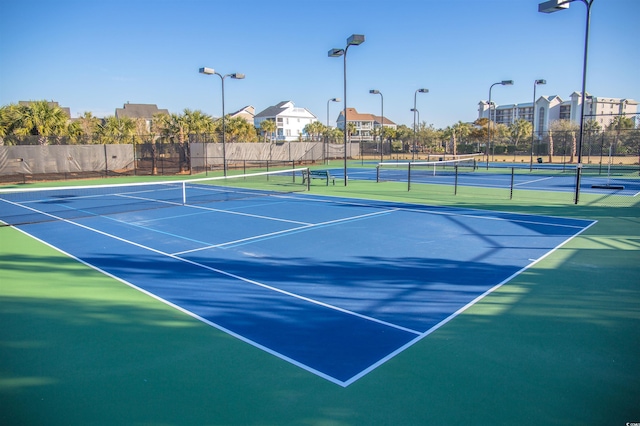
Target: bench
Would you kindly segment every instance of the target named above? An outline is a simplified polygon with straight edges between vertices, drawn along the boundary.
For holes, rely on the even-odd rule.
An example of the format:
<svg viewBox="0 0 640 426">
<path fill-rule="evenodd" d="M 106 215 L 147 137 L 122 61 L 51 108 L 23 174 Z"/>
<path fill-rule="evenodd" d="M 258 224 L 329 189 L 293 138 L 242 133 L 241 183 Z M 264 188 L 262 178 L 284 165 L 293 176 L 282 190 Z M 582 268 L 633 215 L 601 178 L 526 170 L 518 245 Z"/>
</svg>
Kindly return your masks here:
<svg viewBox="0 0 640 426">
<path fill-rule="evenodd" d="M 328 170 L 309 170 L 306 176 L 306 178 L 310 180 L 313 179 L 322 179 L 326 180 L 326 185 L 328 186 L 329 185 L 329 181 L 332 181 L 333 185 L 335 185 L 335 179 L 330 173 Z"/>
</svg>

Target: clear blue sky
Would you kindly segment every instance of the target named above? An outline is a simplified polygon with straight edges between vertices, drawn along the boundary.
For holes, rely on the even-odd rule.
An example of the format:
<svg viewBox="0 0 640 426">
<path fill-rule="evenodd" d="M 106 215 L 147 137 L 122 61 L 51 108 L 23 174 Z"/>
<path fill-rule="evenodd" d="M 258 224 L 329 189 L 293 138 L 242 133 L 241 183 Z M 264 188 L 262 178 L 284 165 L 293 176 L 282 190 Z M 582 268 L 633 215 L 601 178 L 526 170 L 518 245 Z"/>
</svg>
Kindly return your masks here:
<svg viewBox="0 0 640 426">
<path fill-rule="evenodd" d="M 151 103 L 178 113 L 187 108 L 217 116 L 221 114 L 220 78 L 198 74 L 198 67 L 207 66 L 223 73 L 245 72 L 246 80 L 224 80 L 227 113 L 252 104 L 258 112 L 285 99 L 309 110 L 325 124 L 328 98 L 343 97 L 343 58 L 327 58 L 328 49 L 345 47 L 347 37 L 354 33 L 365 34 L 366 43 L 348 49 L 348 104 L 361 112 L 380 114 L 380 96 L 367 93 L 371 88 L 383 92 L 385 116 L 399 124 L 411 125 L 414 91 L 425 86 L 431 93 L 417 95 L 421 121 L 440 127 L 477 118 L 477 102 L 487 99 L 491 83 L 513 78 L 515 86 L 495 86 L 491 97 L 497 104 L 531 102 L 534 79 L 546 78 L 547 86 L 538 86 L 537 95 L 558 95 L 564 99 L 581 88 L 586 7 L 579 0 L 568 9 L 551 15 L 536 12 L 539 0 L 255 0 L 236 1 L 196 0 L 119 0 L 101 1 L 1 0 L 0 5 L 0 106 L 24 100 L 54 100 L 71 109 L 73 118 L 88 110 L 101 117 L 112 114 L 125 103 Z M 639 0 L 595 0 L 592 10 L 587 91 L 596 96 L 640 99 L 640 57 L 638 46 Z M 332 126 L 343 104 L 332 103 L 330 116 Z"/>
</svg>

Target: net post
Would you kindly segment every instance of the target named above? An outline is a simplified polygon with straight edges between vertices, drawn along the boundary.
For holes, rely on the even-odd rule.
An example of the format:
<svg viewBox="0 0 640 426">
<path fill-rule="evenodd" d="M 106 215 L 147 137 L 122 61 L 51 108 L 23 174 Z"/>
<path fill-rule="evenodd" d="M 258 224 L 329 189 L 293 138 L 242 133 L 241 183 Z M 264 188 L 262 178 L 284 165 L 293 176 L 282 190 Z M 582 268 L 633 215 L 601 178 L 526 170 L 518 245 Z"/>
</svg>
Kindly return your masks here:
<svg viewBox="0 0 640 426">
<path fill-rule="evenodd" d="M 407 191 L 410 191 L 411 183 L 411 164 L 409 161 L 408 165 L 407 182 Z"/>
<path fill-rule="evenodd" d="M 186 205 L 186 183 L 184 180 L 182 183 L 182 202 L 183 206 Z"/>
<path fill-rule="evenodd" d="M 515 167 L 512 167 L 511 170 L 511 175 L 510 192 L 510 201 L 513 197 L 514 183 L 514 173 Z"/>
<path fill-rule="evenodd" d="M 458 166 L 456 163 L 455 168 L 455 172 L 454 195 L 457 195 L 458 179 Z"/>
<path fill-rule="evenodd" d="M 380 165 L 377 165 L 376 168 L 376 182 L 379 183 L 380 181 Z"/>
</svg>

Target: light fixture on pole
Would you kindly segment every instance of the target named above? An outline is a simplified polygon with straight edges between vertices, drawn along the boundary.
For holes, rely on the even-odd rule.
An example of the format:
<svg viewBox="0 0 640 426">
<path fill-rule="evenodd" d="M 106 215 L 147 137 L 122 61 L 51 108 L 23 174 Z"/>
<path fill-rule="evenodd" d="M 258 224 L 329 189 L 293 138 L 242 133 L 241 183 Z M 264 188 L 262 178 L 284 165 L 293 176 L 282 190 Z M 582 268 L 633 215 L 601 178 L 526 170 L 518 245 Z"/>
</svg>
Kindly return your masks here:
<svg viewBox="0 0 640 426">
<path fill-rule="evenodd" d="M 533 90 L 532 116 L 532 137 L 531 146 L 530 167 L 530 171 L 532 171 L 533 159 L 533 149 L 535 138 L 535 134 L 534 130 L 536 125 L 535 119 L 536 105 L 536 89 L 537 85 L 542 85 L 546 84 L 546 80 L 542 79 L 537 79 L 539 80 L 535 80 Z"/>
<path fill-rule="evenodd" d="M 579 136 L 577 146 L 577 155 L 576 182 L 575 186 L 574 203 L 578 204 L 579 200 L 582 162 L 582 148 L 584 128 L 584 114 L 586 90 L 586 81 L 589 33 L 591 10 L 594 0 L 579 0 L 586 5 L 586 23 L 584 49 L 583 64 L 581 102 L 580 125 Z M 577 0 L 551 0 L 538 4 L 538 11 L 542 13 L 552 13 L 561 10 L 568 9 L 570 3 Z"/>
<path fill-rule="evenodd" d="M 381 97 L 381 118 L 380 139 L 380 160 L 382 163 L 383 159 L 383 152 L 384 130 L 384 105 L 383 94 L 378 90 L 373 89 L 368 91 L 371 94 L 379 94 Z"/>
<path fill-rule="evenodd" d="M 329 106 L 330 102 L 339 102 L 342 100 L 339 98 L 332 98 L 327 101 L 327 133 L 330 129 L 329 122 Z M 328 137 L 329 139 L 328 132 L 325 141 L 325 151 L 324 149 L 325 155 L 324 153 L 325 159 L 325 164 L 329 164 L 328 155 Z"/>
<path fill-rule="evenodd" d="M 417 99 L 417 93 L 428 93 L 429 91 L 428 89 L 422 88 L 421 89 L 417 89 L 414 94 L 414 108 L 410 110 L 414 112 L 414 117 L 413 128 L 414 132 L 413 145 L 413 150 L 412 148 L 413 154 L 412 159 L 415 160 L 415 156 L 417 148 L 416 145 L 416 119 L 417 105 L 416 107 Z"/>
<path fill-rule="evenodd" d="M 492 106 L 491 97 L 491 93 L 493 86 L 498 85 L 513 85 L 513 80 L 503 80 L 500 82 L 495 83 L 490 86 L 489 95 L 489 118 L 487 130 L 488 134 L 488 141 L 486 149 L 487 158 L 486 165 L 486 169 L 490 168 L 489 167 L 489 160 L 491 140 L 491 121 L 492 116 L 491 114 Z"/>
<path fill-rule="evenodd" d="M 334 48 L 328 51 L 328 57 L 337 57 L 344 56 L 343 86 L 344 90 L 344 109 L 343 111 L 344 117 L 344 185 L 347 186 L 348 177 L 347 176 L 347 132 L 348 130 L 347 121 L 347 54 L 349 46 L 356 46 L 362 44 L 365 40 L 365 35 L 353 34 L 347 40 L 347 46 L 343 49 L 338 49 Z"/>
<path fill-rule="evenodd" d="M 209 75 L 216 75 L 221 78 L 222 88 L 221 96 L 222 98 L 222 122 L 223 126 L 222 133 L 223 160 L 223 172 L 224 176 L 227 176 L 226 148 L 225 143 L 225 133 L 226 129 L 225 120 L 225 103 L 224 86 L 224 82 L 225 78 L 229 77 L 233 79 L 244 79 L 246 75 L 239 73 L 235 73 L 223 75 L 215 71 L 214 69 L 206 67 L 199 68 L 199 73 Z"/>
</svg>

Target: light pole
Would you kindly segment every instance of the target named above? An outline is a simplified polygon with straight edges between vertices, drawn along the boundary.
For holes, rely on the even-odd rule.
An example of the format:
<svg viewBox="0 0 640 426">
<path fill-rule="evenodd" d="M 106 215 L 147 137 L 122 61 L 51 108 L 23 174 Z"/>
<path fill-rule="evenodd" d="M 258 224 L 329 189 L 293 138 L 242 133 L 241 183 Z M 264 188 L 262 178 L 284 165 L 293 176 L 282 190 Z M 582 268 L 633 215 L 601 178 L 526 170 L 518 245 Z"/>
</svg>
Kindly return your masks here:
<svg viewBox="0 0 640 426">
<path fill-rule="evenodd" d="M 579 200 L 582 162 L 582 148 L 584 124 L 584 117 L 586 86 L 587 60 L 591 7 L 595 0 L 580 0 L 586 5 L 586 23 L 584 49 L 583 63 L 582 82 L 581 105 L 579 138 L 577 147 L 578 153 L 578 160 L 576 171 L 576 181 L 574 203 L 578 204 Z M 550 13 L 569 8 L 570 3 L 578 0 L 551 0 L 538 4 L 538 11 L 544 13 Z"/>
<path fill-rule="evenodd" d="M 420 122 L 420 117 L 419 110 L 415 108 L 413 108 L 409 111 L 411 111 L 414 113 L 414 117 L 415 117 L 417 113 L 418 118 L 418 122 Z M 416 138 L 416 133 L 415 120 L 414 122 L 414 154 L 415 156 L 416 142 L 415 144 Z"/>
<path fill-rule="evenodd" d="M 534 133 L 535 125 L 535 120 L 536 104 L 535 106 L 536 100 L 536 89 L 537 85 L 542 84 L 542 85 L 546 84 L 546 80 L 542 79 L 537 79 L 539 80 L 535 80 L 533 88 L 533 92 L 532 115 L 532 137 L 531 146 L 530 167 L 530 171 L 532 171 L 533 159 L 533 149 L 535 138 L 535 131 Z"/>
<path fill-rule="evenodd" d="M 384 130 L 384 107 L 383 94 L 378 90 L 373 89 L 368 92 L 371 94 L 379 94 L 381 97 L 381 119 L 380 140 L 380 161 L 383 162 L 383 152 Z"/>
<path fill-rule="evenodd" d="M 491 98 L 491 94 L 493 86 L 498 85 L 513 85 L 513 80 L 503 80 L 503 81 L 495 83 L 490 86 L 489 93 L 489 118 L 487 132 L 488 130 L 488 141 L 486 149 L 487 151 L 487 157 L 486 168 L 488 171 L 489 165 L 489 160 L 491 140 L 491 113 L 492 107 Z"/>
<path fill-rule="evenodd" d="M 339 98 L 332 98 L 327 101 L 327 131 L 328 133 L 330 127 L 329 124 L 329 106 L 330 102 L 339 102 L 342 100 Z M 327 136 L 325 140 L 325 164 L 329 164 L 328 155 L 328 139 L 329 137 L 327 132 Z"/>
<path fill-rule="evenodd" d="M 416 160 L 415 159 L 416 149 L 416 116 L 417 108 L 416 104 L 417 100 L 417 93 L 428 93 L 429 91 L 428 89 L 422 88 L 421 89 L 417 89 L 414 94 L 414 107 L 411 111 L 415 112 L 414 113 L 414 119 L 413 126 L 414 134 L 413 143 L 413 147 L 412 152 L 413 150 L 412 161 Z"/>
<path fill-rule="evenodd" d="M 224 82 L 225 78 L 230 77 L 233 79 L 244 79 L 246 75 L 239 73 L 235 73 L 223 75 L 215 71 L 213 68 L 203 67 L 199 69 L 200 74 L 212 75 L 216 75 L 221 78 L 222 88 L 221 96 L 222 98 L 222 122 L 223 126 L 222 135 L 223 157 L 223 173 L 226 178 L 227 174 L 226 151 L 225 140 L 225 133 L 226 129 L 225 124 L 225 105 L 224 86 Z"/>
<path fill-rule="evenodd" d="M 344 185 L 347 186 L 348 177 L 347 176 L 347 124 L 347 53 L 350 46 L 362 44 L 365 40 L 365 35 L 353 34 L 347 39 L 347 46 L 343 49 L 338 49 L 334 48 L 328 51 L 328 57 L 337 57 L 344 56 L 343 86 L 344 90 L 344 129 Z"/>
</svg>

